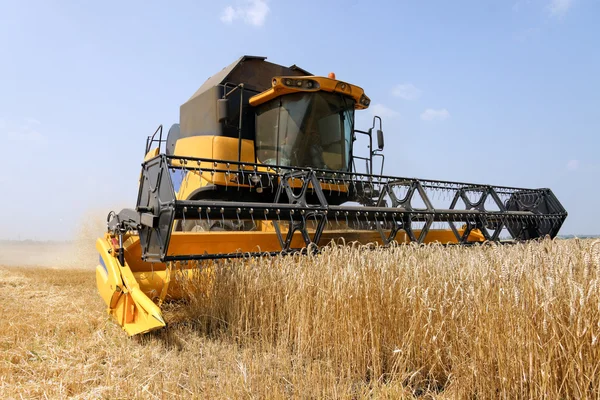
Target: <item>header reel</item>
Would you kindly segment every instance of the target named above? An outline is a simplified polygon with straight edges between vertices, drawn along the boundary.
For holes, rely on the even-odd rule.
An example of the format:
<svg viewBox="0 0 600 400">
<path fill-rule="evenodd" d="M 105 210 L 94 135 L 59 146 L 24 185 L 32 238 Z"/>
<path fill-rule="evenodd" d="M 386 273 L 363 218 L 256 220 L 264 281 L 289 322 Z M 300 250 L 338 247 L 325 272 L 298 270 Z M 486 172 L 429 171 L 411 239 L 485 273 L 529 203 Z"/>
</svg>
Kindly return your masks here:
<svg viewBox="0 0 600 400">
<path fill-rule="evenodd" d="M 292 239 L 297 231 L 302 238 L 303 247 L 320 244 L 324 231 L 339 228 L 360 231 L 378 231 L 381 245 L 395 241 L 399 232 L 404 232 L 402 242 L 427 243 L 434 222 L 447 223 L 453 235 L 448 237 L 448 243 L 472 244 L 471 233 L 480 232 L 480 239 L 474 241 L 527 240 L 549 236 L 556 236 L 567 214 L 550 189 L 525 189 L 442 181 L 427 180 L 278 166 L 266 166 L 258 164 L 173 156 L 162 154 L 143 163 L 142 176 L 136 210 L 127 209 L 109 219 L 109 229 L 117 236 L 128 230 L 135 230 L 139 234 L 143 261 L 158 262 L 228 258 L 264 254 L 264 249 L 248 249 L 242 242 L 237 250 L 230 253 L 210 253 L 210 249 L 190 254 L 174 254 L 168 250 L 176 221 L 194 220 L 201 221 L 236 221 L 241 228 L 243 220 L 251 222 L 250 231 L 255 230 L 257 221 L 271 222 L 280 248 L 266 251 L 272 254 L 284 254 L 301 250 L 292 245 Z M 210 199 L 178 200 L 174 188 L 174 177 L 188 174 L 218 176 L 225 177 L 232 185 L 219 187 L 225 192 L 231 191 L 226 200 Z M 346 196 L 359 203 L 355 205 L 329 205 L 324 192 Z M 271 192 L 272 202 L 243 201 L 253 192 Z M 451 200 L 445 208 L 435 207 L 432 201 L 434 197 Z M 286 223 L 288 229 L 281 229 L 282 222 Z M 337 231 L 337 237 L 344 237 L 343 233 Z M 200 233 L 182 232 L 192 236 Z M 181 174 L 172 174 L 176 170 L 182 170 Z"/>
</svg>

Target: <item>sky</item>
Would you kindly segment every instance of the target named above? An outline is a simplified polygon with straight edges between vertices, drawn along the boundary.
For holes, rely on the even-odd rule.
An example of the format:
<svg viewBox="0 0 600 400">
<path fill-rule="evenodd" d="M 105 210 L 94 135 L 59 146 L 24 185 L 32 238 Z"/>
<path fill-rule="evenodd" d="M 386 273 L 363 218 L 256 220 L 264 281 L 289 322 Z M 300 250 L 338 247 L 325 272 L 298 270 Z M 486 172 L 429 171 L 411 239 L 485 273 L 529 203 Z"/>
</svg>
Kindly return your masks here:
<svg viewBox="0 0 600 400">
<path fill-rule="evenodd" d="M 0 1 L 0 161 L 0 239 L 69 240 L 78 234 L 85 219 L 135 205 L 146 137 L 162 123 L 167 127 L 179 121 L 179 108 L 206 79 L 243 55 L 266 56 L 271 63 L 300 66 L 318 76 L 334 71 L 339 79 L 361 86 L 372 101 L 370 109 L 357 113 L 357 128 L 368 128 L 373 115 L 382 116 L 386 142 L 385 174 L 523 187 L 550 187 L 569 213 L 561 234 L 600 234 L 600 45 L 600 0 L 378 1 L 346 0 L 290 2 L 281 0 L 163 1 L 107 1 L 87 2 L 44 0 Z"/>
</svg>

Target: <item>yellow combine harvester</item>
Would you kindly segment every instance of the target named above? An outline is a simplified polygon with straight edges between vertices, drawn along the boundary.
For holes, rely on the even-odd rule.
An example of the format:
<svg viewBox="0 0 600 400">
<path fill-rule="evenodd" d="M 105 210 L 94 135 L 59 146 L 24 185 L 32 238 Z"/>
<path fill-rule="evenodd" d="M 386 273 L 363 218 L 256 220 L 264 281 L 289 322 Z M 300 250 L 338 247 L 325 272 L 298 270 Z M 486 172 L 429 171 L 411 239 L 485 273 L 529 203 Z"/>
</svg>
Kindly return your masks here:
<svg viewBox="0 0 600 400">
<path fill-rule="evenodd" d="M 204 260 L 284 254 L 317 250 L 321 246 L 340 239 L 384 245 L 413 242 L 418 243 L 469 244 L 510 239 L 518 241 L 556 235 L 567 214 L 550 189 L 527 189 L 388 176 L 383 175 L 384 143 L 381 118 L 375 117 L 371 128 L 365 131 L 354 129 L 355 111 L 369 108 L 370 100 L 360 87 L 336 79 L 334 74 L 324 77 L 314 76 L 296 66 L 286 67 L 268 62 L 262 57 L 244 56 L 207 80 L 180 109 L 180 123 L 172 125 L 164 141 L 162 126 L 147 139 L 136 208 L 108 214 L 108 233 L 95 244 L 101 259 L 96 271 L 99 292 L 108 306 L 108 311 L 131 336 L 166 326 L 159 306 L 165 300 L 181 297 L 181 277 L 192 276 Z M 362 157 L 354 145 L 359 134 L 369 142 Z M 379 165 L 380 174 L 373 174 L 374 164 Z"/>
</svg>

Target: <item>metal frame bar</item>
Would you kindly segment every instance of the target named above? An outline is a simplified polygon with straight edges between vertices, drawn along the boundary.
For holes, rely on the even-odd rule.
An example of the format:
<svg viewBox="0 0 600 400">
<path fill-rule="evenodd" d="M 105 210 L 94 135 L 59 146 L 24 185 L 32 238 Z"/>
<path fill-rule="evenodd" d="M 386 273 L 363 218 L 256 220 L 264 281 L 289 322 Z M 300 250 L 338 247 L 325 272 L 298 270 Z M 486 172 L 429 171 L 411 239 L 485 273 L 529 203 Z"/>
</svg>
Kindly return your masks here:
<svg viewBox="0 0 600 400">
<path fill-rule="evenodd" d="M 168 255 L 169 242 L 175 221 L 184 219 L 233 220 L 253 220 L 257 218 L 272 221 L 281 247 L 279 254 L 300 251 L 291 247 L 294 232 L 300 232 L 307 248 L 317 244 L 326 226 L 333 221 L 345 220 L 347 226 L 370 230 L 378 230 L 385 245 L 392 243 L 399 231 L 404 231 L 411 241 L 423 244 L 434 222 L 447 223 L 459 244 L 469 244 L 469 234 L 477 228 L 488 241 L 499 241 L 501 232 L 506 228 L 510 237 L 516 241 L 556 235 L 568 214 L 549 189 L 525 189 L 456 182 L 426 180 L 304 168 L 296 168 L 230 161 L 161 155 L 142 163 L 142 177 L 136 210 L 125 210 L 113 217 L 108 229 L 114 231 L 137 230 L 140 236 L 143 258 L 149 261 L 171 261 L 189 259 L 225 258 L 233 255 L 195 254 L 180 256 Z M 180 169 L 199 172 L 226 173 L 238 191 L 243 184 L 244 190 L 262 193 L 265 188 L 270 188 L 274 194 L 274 202 L 209 200 L 176 200 L 169 169 Z M 361 205 L 329 204 L 328 199 L 335 194 L 332 185 L 337 187 L 339 193 L 343 192 Z M 451 194 L 450 205 L 443 208 L 435 207 L 431 196 L 440 193 Z M 285 238 L 280 225 L 281 220 L 290 222 Z M 307 220 L 315 220 L 316 228 L 309 230 Z M 457 223 L 463 224 L 466 228 L 461 236 Z M 462 200 L 465 209 L 457 208 Z M 421 225 L 418 237 L 414 231 Z"/>
</svg>

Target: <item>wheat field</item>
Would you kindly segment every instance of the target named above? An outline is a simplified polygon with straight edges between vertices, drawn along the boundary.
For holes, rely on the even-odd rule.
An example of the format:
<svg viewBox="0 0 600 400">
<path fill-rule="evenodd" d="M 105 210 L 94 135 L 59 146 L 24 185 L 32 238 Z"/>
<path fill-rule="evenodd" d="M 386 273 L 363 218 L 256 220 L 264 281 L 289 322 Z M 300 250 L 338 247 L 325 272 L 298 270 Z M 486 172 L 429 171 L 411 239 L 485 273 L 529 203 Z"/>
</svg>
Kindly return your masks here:
<svg viewBox="0 0 600 400">
<path fill-rule="evenodd" d="M 331 246 L 318 255 L 225 261 L 212 264 L 210 277 L 188 283 L 191 299 L 164 306 L 169 329 L 131 339 L 106 316 L 104 305 L 96 293 L 93 270 L 0 266 L 0 309 L 2 317 L 0 332 L 0 398 L 142 398 L 147 399 L 198 398 L 338 398 L 342 399 L 367 398 L 483 399 L 492 398 L 600 398 L 600 241 L 574 239 L 501 246 L 488 245 L 465 248 L 437 246 L 398 246 L 391 249 Z"/>
</svg>

